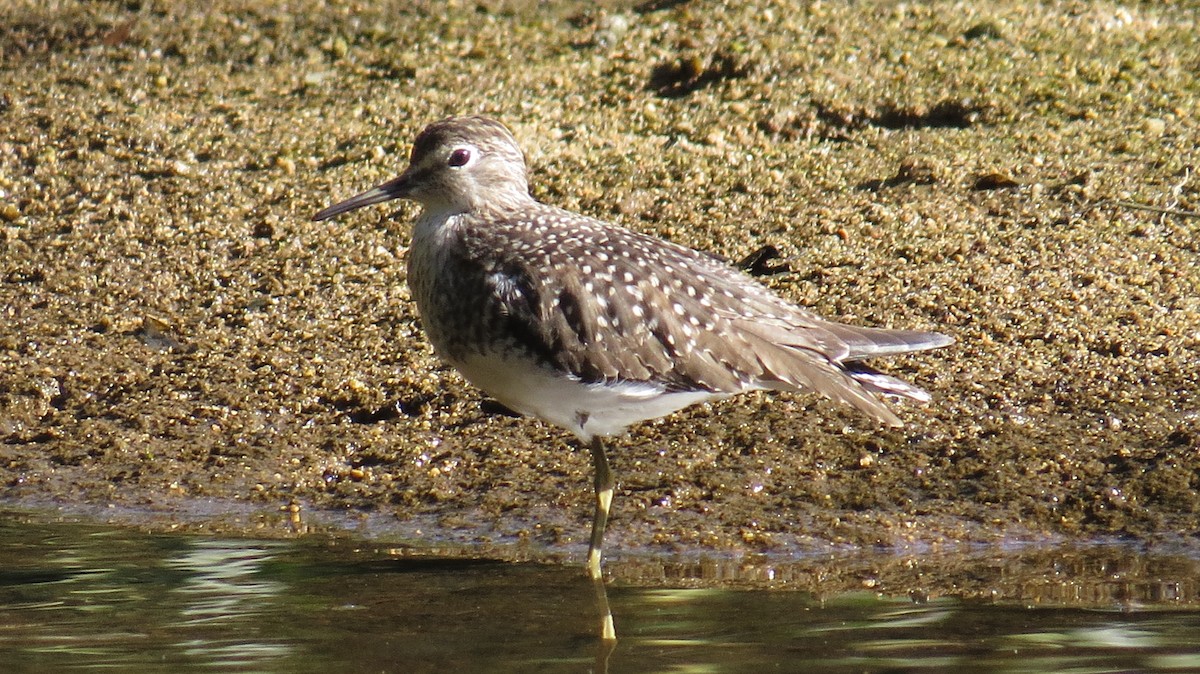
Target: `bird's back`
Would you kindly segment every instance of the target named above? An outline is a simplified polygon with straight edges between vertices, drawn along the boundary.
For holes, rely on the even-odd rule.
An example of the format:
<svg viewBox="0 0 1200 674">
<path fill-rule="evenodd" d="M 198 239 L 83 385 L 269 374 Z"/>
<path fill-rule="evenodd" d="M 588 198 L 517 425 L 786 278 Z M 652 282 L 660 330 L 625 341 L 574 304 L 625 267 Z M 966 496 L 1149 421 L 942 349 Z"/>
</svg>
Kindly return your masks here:
<svg viewBox="0 0 1200 674">
<path fill-rule="evenodd" d="M 862 328 L 831 322 L 782 299 L 747 275 L 697 251 L 531 200 L 518 209 L 460 215 L 435 244 L 443 250 L 426 252 L 418 234 L 409 253 L 439 261 L 411 271 L 410 282 L 426 284 L 415 293 L 434 346 L 461 369 L 465 358 L 475 355 L 522 360 L 592 387 L 623 386 L 668 393 L 699 393 L 719 397 L 751 389 L 813 390 L 850 404 L 889 424 L 900 422 L 875 393 L 921 398 L 922 391 L 907 385 L 888 390 L 889 377 L 856 377 L 864 368 L 846 367 L 858 359 L 938 347 L 951 341 L 938 333 Z M 455 296 L 457 308 L 447 312 L 437 295 Z M 513 392 L 502 395 L 494 394 L 512 404 Z"/>
</svg>

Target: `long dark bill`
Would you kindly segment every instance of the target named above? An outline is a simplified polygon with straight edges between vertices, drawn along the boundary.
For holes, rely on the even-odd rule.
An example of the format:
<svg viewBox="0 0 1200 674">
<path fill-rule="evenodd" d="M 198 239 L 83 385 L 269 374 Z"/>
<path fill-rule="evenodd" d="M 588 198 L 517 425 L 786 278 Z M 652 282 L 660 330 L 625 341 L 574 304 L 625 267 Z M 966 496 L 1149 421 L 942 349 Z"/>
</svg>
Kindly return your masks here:
<svg viewBox="0 0 1200 674">
<path fill-rule="evenodd" d="M 315 215 L 313 219 L 317 221 L 325 220 L 358 208 L 408 196 L 410 181 L 407 172 L 396 178 L 355 196 L 324 209 Z"/>
</svg>

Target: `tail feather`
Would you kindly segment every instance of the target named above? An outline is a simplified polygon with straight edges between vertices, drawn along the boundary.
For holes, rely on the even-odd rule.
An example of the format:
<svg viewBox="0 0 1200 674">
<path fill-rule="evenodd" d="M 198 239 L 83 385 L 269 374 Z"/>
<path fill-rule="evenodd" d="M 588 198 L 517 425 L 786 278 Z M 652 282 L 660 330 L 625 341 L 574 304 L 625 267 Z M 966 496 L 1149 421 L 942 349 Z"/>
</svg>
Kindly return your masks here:
<svg viewBox="0 0 1200 674">
<path fill-rule="evenodd" d="M 852 378 L 874 394 L 894 399 L 899 398 L 905 398 L 924 403 L 929 402 L 931 398 L 930 394 L 924 390 L 901 379 L 880 372 L 861 363 L 852 362 L 844 364 L 845 372 Z"/>
<path fill-rule="evenodd" d="M 847 346 L 848 352 L 842 361 L 855 361 L 868 358 L 886 356 L 945 347 L 953 343 L 953 338 L 937 332 L 930 332 L 857 327 L 839 324 L 821 326 L 838 336 Z"/>
<path fill-rule="evenodd" d="M 819 350 L 777 343 L 769 325 L 758 323 L 748 323 L 742 327 L 741 336 L 762 368 L 762 374 L 755 384 L 777 390 L 809 390 L 850 405 L 871 416 L 881 423 L 894 427 L 902 426 L 902 422 L 874 392 L 873 388 L 858 381 L 844 364 L 831 359 Z"/>
<path fill-rule="evenodd" d="M 857 327 L 805 316 L 806 323 L 799 320 L 793 323 L 774 320 L 754 320 L 742 318 L 734 322 L 735 333 L 741 338 L 744 348 L 736 350 L 740 357 L 754 360 L 741 364 L 742 371 L 752 373 L 748 386 L 782 390 L 810 390 L 854 407 L 888 426 L 899 427 L 903 422 L 886 404 L 885 399 L 905 398 L 925 403 L 932 397 L 919 387 L 866 366 L 859 360 L 937 348 L 953 343 L 953 339 L 941 333 Z"/>
</svg>

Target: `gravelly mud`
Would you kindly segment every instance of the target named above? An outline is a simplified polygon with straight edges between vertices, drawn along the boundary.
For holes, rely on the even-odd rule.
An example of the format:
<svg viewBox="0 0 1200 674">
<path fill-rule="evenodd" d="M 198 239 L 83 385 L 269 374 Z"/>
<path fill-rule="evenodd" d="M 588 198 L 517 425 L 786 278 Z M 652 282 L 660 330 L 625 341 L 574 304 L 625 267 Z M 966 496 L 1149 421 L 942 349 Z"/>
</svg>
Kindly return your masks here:
<svg viewBox="0 0 1200 674">
<path fill-rule="evenodd" d="M 846 322 L 947 331 L 956 346 L 887 363 L 886 368 L 930 390 L 933 404 L 900 408 L 907 427 L 891 431 L 815 397 L 753 394 L 638 426 L 611 450 L 619 486 L 609 538 L 611 550 L 791 552 L 852 546 L 925 547 L 989 541 L 1118 538 L 1195 546 L 1200 525 L 1200 150 L 1197 7 L 1092 3 L 765 3 L 752 10 L 695 2 L 563 8 L 547 15 L 530 3 L 291 2 L 129 3 L 8 2 L 0 64 L 0 464 L 4 500 L 150 512 L 171 527 L 220 502 L 368 514 L 375 520 L 424 523 L 424 536 L 494 542 L 522 538 L 541 548 L 585 544 L 590 511 L 590 460 L 562 431 L 504 415 L 434 357 L 409 300 L 404 268 L 411 206 L 379 207 L 320 224 L 309 220 L 318 209 L 398 173 L 417 130 L 448 113 L 486 112 L 508 123 L 526 150 L 536 197 L 734 259 L 773 244 L 791 271 L 762 279 L 788 298 Z"/>
</svg>

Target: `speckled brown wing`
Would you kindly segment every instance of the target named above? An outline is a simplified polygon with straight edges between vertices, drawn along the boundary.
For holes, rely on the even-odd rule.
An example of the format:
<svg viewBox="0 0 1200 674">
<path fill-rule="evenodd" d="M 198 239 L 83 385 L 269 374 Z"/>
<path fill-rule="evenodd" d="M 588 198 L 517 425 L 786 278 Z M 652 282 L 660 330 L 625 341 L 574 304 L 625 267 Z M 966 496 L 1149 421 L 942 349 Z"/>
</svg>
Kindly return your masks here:
<svg viewBox="0 0 1200 674">
<path fill-rule="evenodd" d="M 636 381 L 653 383 L 669 390 L 700 390 L 732 393 L 755 388 L 815 391 L 850 404 L 885 423 L 899 424 L 895 415 L 842 365 L 844 361 L 941 345 L 927 333 L 865 329 L 833 323 L 783 300 L 749 277 L 699 252 L 539 203 L 540 208 L 520 219 L 489 218 L 491 224 L 471 233 L 468 244 L 496 263 L 490 278 L 510 335 L 552 368 L 571 373 L 586 382 Z"/>
</svg>

